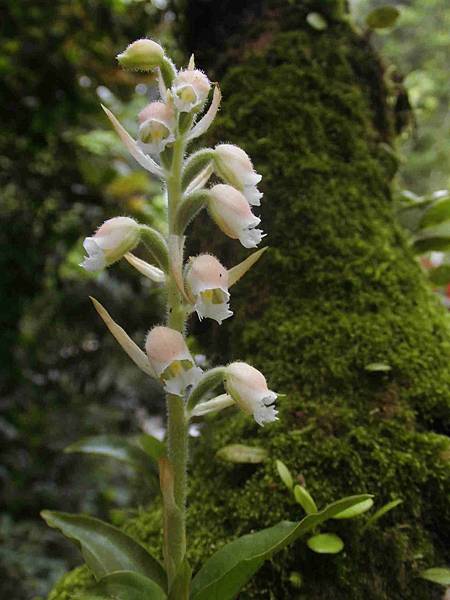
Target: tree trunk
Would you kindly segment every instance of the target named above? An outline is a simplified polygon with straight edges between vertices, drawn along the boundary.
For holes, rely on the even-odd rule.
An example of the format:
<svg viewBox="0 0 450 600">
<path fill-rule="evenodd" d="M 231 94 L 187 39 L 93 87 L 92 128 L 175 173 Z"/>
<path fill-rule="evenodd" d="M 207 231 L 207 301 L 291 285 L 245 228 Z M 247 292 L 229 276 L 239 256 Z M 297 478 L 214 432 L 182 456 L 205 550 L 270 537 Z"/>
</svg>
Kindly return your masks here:
<svg viewBox="0 0 450 600">
<path fill-rule="evenodd" d="M 415 578 L 421 568 L 443 565 L 448 528 L 448 442 L 444 435 L 449 413 L 449 318 L 427 285 L 394 216 L 390 184 L 396 170 L 392 122 L 383 81 L 383 66 L 367 42 L 346 19 L 338 2 L 313 0 L 222 2 L 190 0 L 185 7 L 184 33 L 190 50 L 195 52 L 198 65 L 222 80 L 223 106 L 214 139 L 243 145 L 264 177 L 262 217 L 271 249 L 238 287 L 232 299 L 235 317 L 213 333 L 232 358 L 248 361 L 265 373 L 272 389 L 288 394 L 279 400 L 280 421 L 261 430 L 248 417 L 230 412 L 215 418 L 213 425 L 204 429 L 192 459 L 189 519 L 190 560 L 195 567 L 225 541 L 284 519 L 298 520 L 303 514 L 275 473 L 274 459 L 282 459 L 322 506 L 345 495 L 363 492 L 375 493 L 375 507 L 398 497 L 403 503 L 363 533 L 364 520 L 330 522 L 325 530 L 338 533 L 345 542 L 345 551 L 335 556 L 314 555 L 303 542 L 277 556 L 261 570 L 239 599 L 300 598 L 319 600 L 427 600 L 440 596 L 439 588 Z M 270 459 L 262 465 L 229 465 L 214 458 L 215 452 L 227 443 L 243 443 L 267 448 Z M 159 533 L 155 514 L 148 514 L 130 523 L 128 530 L 155 547 Z M 319 32 L 306 22 L 307 14 L 320 11 L 328 26 Z M 215 248 L 221 258 L 231 257 L 228 240 Z M 219 237 L 206 219 L 202 236 L 209 239 Z M 297 590 L 291 572 L 300 572 L 303 582 Z M 387 370 L 368 370 L 375 363 L 382 363 Z"/>
</svg>

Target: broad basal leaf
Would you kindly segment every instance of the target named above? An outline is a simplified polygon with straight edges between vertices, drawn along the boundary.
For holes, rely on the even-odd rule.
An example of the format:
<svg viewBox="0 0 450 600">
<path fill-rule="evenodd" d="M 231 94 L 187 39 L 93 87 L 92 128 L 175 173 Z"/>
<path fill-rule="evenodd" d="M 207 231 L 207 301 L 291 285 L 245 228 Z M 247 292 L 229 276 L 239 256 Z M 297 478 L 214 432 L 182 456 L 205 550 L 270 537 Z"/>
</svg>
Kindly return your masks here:
<svg viewBox="0 0 450 600">
<path fill-rule="evenodd" d="M 328 519 L 354 505 L 369 499 L 370 495 L 359 495 L 342 499 L 328 506 L 323 510 L 317 513 L 308 515 L 300 522 L 293 522 L 283 521 L 274 526 L 255 533 L 246 535 L 222 547 L 206 561 L 194 578 L 192 585 L 191 600 L 211 600 L 216 598 L 222 600 L 231 600 L 235 598 L 241 589 L 251 578 L 267 559 Z"/>
<path fill-rule="evenodd" d="M 98 519 L 87 516 L 57 512 L 43 511 L 42 516 L 50 527 L 58 529 L 68 538 L 75 542 L 80 548 L 84 559 L 88 566 L 93 572 L 96 578 L 99 579 L 116 571 L 133 571 L 149 578 L 156 582 L 161 588 L 166 589 L 166 578 L 164 570 L 160 563 L 149 554 L 138 542 L 120 530 Z"/>
<path fill-rule="evenodd" d="M 227 462 L 238 463 L 246 463 L 255 464 L 264 462 L 267 457 L 267 452 L 264 448 L 248 446 L 241 444 L 230 444 L 218 450 L 216 454 L 216 457 Z"/>
<path fill-rule="evenodd" d="M 337 514 L 332 518 L 337 519 L 349 519 L 354 518 L 364 513 L 369 510 L 373 505 L 373 499 L 369 498 L 363 502 L 355 505 Z"/>
<path fill-rule="evenodd" d="M 152 580 L 138 573 L 130 571 L 116 571 L 100 579 L 93 590 L 94 597 L 97 595 L 101 597 L 111 598 L 115 600 L 166 600 L 168 595 Z"/>
<path fill-rule="evenodd" d="M 450 586 L 450 569 L 443 567 L 439 568 L 438 566 L 434 568 L 430 568 L 421 572 L 419 576 L 424 579 L 425 579 L 434 583 L 440 584 L 444 586 Z"/>
</svg>

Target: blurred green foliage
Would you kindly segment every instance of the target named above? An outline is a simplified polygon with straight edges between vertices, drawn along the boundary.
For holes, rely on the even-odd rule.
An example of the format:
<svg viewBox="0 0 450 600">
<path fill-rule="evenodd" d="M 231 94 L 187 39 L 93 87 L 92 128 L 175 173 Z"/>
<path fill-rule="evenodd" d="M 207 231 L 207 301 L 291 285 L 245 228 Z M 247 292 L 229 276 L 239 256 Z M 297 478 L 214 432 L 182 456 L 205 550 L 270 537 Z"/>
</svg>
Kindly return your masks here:
<svg viewBox="0 0 450 600">
<path fill-rule="evenodd" d="M 45 594 L 51 582 L 77 559 L 68 546 L 50 533 L 38 516 L 43 507 L 85 511 L 102 515 L 113 507 L 115 520 L 124 507 L 149 501 L 150 491 L 133 484 L 131 472 L 104 461 L 60 453 L 67 444 L 89 434 L 139 431 L 149 425 L 149 415 L 160 410 L 160 391 L 133 367 L 105 329 L 89 302 L 88 295 L 97 296 L 137 342 L 143 342 L 146 329 L 161 318 L 162 305 L 159 290 L 132 271 L 128 263 L 96 277 L 85 273 L 77 266 L 83 254 L 82 240 L 107 218 L 124 213 L 151 224 L 160 220 L 165 209 L 160 187 L 143 172 L 137 170 L 112 132 L 100 106 L 100 101 L 112 108 L 132 131 L 135 116 L 155 90 L 151 79 L 118 70 L 114 57 L 130 40 L 150 34 L 171 45 L 170 31 L 173 15 L 164 4 L 121 0 L 52 0 L 17 2 L 10 0 L 3 5 L 0 57 L 2 132 L 0 139 L 0 329 L 0 433 L 1 459 L 0 597 L 21 600 Z"/>
<path fill-rule="evenodd" d="M 399 126 L 402 130 L 400 145 L 404 160 L 400 170 L 399 185 L 420 195 L 429 194 L 437 190 L 450 188 L 450 80 L 448 76 L 449 52 L 450 13 L 448 0 L 350 0 L 354 20 L 364 28 L 364 19 L 370 11 L 384 5 L 394 5 L 401 14 L 392 29 L 381 30 L 371 34 L 372 39 L 381 52 L 385 66 L 385 74 L 391 90 Z"/>
</svg>

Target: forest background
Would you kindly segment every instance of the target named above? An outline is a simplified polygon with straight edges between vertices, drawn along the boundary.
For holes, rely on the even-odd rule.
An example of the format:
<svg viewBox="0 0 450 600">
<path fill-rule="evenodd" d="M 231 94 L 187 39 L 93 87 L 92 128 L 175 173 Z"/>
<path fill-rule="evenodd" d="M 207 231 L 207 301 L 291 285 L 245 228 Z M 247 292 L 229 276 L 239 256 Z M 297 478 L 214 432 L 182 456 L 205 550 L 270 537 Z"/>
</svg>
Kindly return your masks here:
<svg viewBox="0 0 450 600">
<path fill-rule="evenodd" d="M 147 35 L 159 39 L 179 61 L 184 59 L 175 34 L 180 17 L 176 8 L 162 0 L 151 2 L 118 0 L 7 2 L 0 35 L 1 119 L 0 152 L 0 386 L 0 439 L 2 459 L 0 469 L 0 597 L 24 600 L 44 595 L 62 574 L 80 561 L 76 552 L 41 522 L 38 511 L 47 508 L 87 512 L 119 523 L 131 513 L 128 507 L 147 503 L 153 491 L 138 484 L 131 469 L 87 457 L 60 453 L 68 444 L 93 433 L 162 433 L 162 398 L 157 388 L 124 360 L 88 303 L 89 294 L 106 301 L 112 314 L 137 341 L 142 342 L 147 329 L 161 318 L 162 302 L 157 288 L 137 282 L 128 265 L 121 265 L 114 274 L 89 275 L 78 267 L 82 254 L 82 240 L 104 219 L 125 213 L 151 225 L 157 223 L 164 211 L 164 201 L 157 186 L 128 159 L 99 108 L 100 102 L 107 103 L 131 130 L 136 112 L 146 103 L 147 79 L 118 70 L 113 57 L 131 40 Z M 370 34 L 383 59 L 390 84 L 396 91 L 401 167 L 395 183 L 399 203 L 445 194 L 450 186 L 449 83 L 447 72 L 450 22 L 450 8 L 445 0 L 413 0 L 393 3 L 401 11 L 395 27 Z M 385 1 L 353 0 L 351 13 L 355 26 L 363 28 L 366 15 Z M 425 268 L 432 261 L 447 261 L 447 255 L 432 255 L 423 260 Z M 445 303 L 448 282 L 441 280 L 437 289 Z M 191 340 L 198 355 L 203 353 L 199 341 Z M 193 332 L 201 339 L 202 327 Z"/>
</svg>

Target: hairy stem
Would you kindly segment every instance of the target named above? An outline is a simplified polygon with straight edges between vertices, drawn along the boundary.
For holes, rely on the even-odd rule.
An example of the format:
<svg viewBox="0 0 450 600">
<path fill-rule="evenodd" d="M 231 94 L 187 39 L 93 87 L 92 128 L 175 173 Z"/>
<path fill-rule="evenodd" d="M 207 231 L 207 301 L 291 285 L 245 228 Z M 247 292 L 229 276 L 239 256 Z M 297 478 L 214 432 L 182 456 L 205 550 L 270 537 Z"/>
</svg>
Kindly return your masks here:
<svg viewBox="0 0 450 600">
<path fill-rule="evenodd" d="M 183 560 L 186 549 L 185 517 L 186 503 L 186 478 L 188 450 L 188 438 L 187 423 L 184 399 L 173 395 L 168 394 L 166 399 L 168 418 L 168 458 L 170 462 L 173 475 L 173 505 L 170 509 L 170 517 L 165 522 L 165 552 L 169 589 Z M 169 253 L 170 271 L 167 282 L 168 297 L 167 302 L 168 306 L 167 325 L 184 334 L 185 320 L 185 313 L 182 297 L 177 283 L 181 278 L 181 272 L 183 261 L 183 241 L 181 237 L 174 234 L 174 220 L 177 207 L 181 200 L 182 191 L 181 186 L 181 176 L 185 142 L 183 136 L 179 136 L 174 144 L 171 168 L 167 178 L 169 237 Z"/>
</svg>

